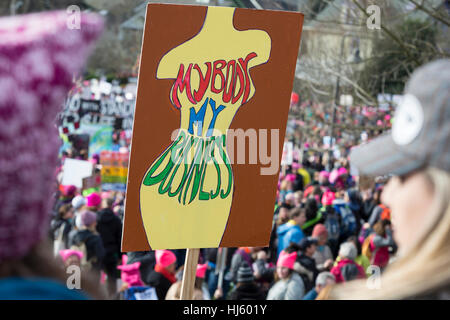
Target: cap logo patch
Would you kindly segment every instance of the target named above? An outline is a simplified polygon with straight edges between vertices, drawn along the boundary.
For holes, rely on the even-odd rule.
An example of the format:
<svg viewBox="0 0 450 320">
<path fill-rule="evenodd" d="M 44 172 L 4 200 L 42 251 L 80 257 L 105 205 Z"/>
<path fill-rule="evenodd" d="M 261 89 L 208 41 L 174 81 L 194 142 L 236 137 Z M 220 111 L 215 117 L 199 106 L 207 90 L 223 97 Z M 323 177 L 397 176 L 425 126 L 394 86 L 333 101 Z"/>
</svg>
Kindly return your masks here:
<svg viewBox="0 0 450 320">
<path fill-rule="evenodd" d="M 424 118 L 423 109 L 419 101 L 415 96 L 410 94 L 406 94 L 403 98 L 395 113 L 395 120 L 393 124 L 392 131 L 392 138 L 395 143 L 399 145 L 406 145 L 412 142 L 419 134 L 423 126 Z"/>
</svg>

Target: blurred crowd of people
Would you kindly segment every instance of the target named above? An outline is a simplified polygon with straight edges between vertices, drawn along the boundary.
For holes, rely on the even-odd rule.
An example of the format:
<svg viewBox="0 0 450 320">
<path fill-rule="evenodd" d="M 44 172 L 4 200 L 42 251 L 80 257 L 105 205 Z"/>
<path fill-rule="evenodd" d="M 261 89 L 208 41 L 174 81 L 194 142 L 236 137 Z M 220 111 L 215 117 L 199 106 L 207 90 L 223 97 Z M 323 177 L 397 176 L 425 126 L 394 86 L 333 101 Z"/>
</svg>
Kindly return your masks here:
<svg viewBox="0 0 450 320">
<path fill-rule="evenodd" d="M 217 265 L 219 249 L 201 249 L 197 274 L 195 298 L 202 299 L 315 299 L 322 288 L 331 283 L 338 283 L 370 276 L 376 266 L 381 273 L 396 250 L 390 225 L 390 210 L 379 201 L 383 183 L 375 183 L 369 188 L 362 190 L 350 172 L 348 153 L 350 147 L 337 140 L 343 151 L 341 158 L 335 158 L 331 152 L 308 147 L 315 146 L 313 141 L 308 141 L 302 146 L 303 156 L 294 158 L 293 164 L 283 166 L 279 178 L 270 245 L 265 248 L 227 248 L 225 264 L 220 271 Z M 180 295 L 185 250 L 137 252 L 122 254 L 120 248 L 125 196 L 123 192 L 96 192 L 83 196 L 83 191 L 73 186 L 59 186 L 55 198 L 50 234 L 55 250 L 55 255 L 62 259 L 67 267 L 69 261 L 92 271 L 95 280 L 104 284 L 105 293 L 112 299 L 129 298 L 153 288 L 158 299 L 178 299 Z M 95 155 L 88 159 L 86 150 L 78 154 L 69 149 L 63 153 L 61 166 L 65 158 L 69 157 L 92 161 L 99 172 L 99 157 Z M 120 132 L 114 132 L 114 141 L 123 148 L 129 148 L 129 140 Z M 363 112 L 355 107 L 362 122 L 370 121 L 372 114 Z M 299 108 L 308 113 L 311 108 L 310 103 L 302 103 Z M 300 109 L 293 107 L 292 114 Z"/>
</svg>

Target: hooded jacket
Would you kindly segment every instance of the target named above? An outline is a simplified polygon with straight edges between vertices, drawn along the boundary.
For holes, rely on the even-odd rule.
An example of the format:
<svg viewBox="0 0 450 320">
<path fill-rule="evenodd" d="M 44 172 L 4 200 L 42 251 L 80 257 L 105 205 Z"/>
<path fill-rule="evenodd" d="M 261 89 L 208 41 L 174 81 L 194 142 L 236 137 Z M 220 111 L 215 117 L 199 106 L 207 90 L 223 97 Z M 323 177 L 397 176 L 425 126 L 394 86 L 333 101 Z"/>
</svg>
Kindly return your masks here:
<svg viewBox="0 0 450 320">
<path fill-rule="evenodd" d="M 105 250 L 105 257 L 106 263 L 113 263 L 118 261 L 121 255 L 122 222 L 113 212 L 110 208 L 100 210 L 97 214 L 97 226 L 96 228 L 102 240 Z"/>
<path fill-rule="evenodd" d="M 87 253 L 87 260 L 91 261 L 92 267 L 99 270 L 102 266 L 102 262 L 105 255 L 105 251 L 101 237 L 97 234 L 87 229 L 81 230 L 73 230 L 69 235 L 69 246 L 76 245 L 74 246 L 79 246 L 83 243 L 85 244 Z"/>
<path fill-rule="evenodd" d="M 291 242 L 298 243 L 304 238 L 304 234 L 300 227 L 292 220 L 282 225 L 277 228 L 278 244 L 278 250 L 277 254 L 279 255 L 281 251 L 288 247 Z"/>
</svg>

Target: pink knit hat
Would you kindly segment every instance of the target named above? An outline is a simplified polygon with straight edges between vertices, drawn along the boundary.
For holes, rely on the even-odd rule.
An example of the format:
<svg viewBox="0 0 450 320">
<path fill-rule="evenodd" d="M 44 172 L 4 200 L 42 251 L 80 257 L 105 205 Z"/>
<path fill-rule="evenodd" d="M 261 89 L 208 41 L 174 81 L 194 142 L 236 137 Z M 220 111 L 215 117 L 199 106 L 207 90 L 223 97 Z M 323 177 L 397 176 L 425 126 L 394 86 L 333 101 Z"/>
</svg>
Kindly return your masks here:
<svg viewBox="0 0 450 320">
<path fill-rule="evenodd" d="M 198 264 L 196 272 L 196 277 L 203 278 L 205 278 L 205 276 L 207 268 L 207 264 Z"/>
<path fill-rule="evenodd" d="M 346 168 L 342 167 L 338 169 L 338 173 L 339 177 L 341 175 L 347 174 L 348 172 Z"/>
<path fill-rule="evenodd" d="M 277 263 L 277 267 L 285 267 L 291 269 L 295 268 L 294 267 L 294 264 L 296 260 L 297 256 L 297 252 L 293 252 L 289 254 L 287 253 L 283 250 L 280 254 Z"/>
<path fill-rule="evenodd" d="M 96 207 L 100 205 L 102 200 L 101 196 L 97 193 L 94 192 L 86 197 L 86 206 L 91 207 Z"/>
<path fill-rule="evenodd" d="M 80 260 L 83 258 L 83 253 L 80 251 L 68 249 L 59 251 L 61 257 L 64 262 L 71 256 L 73 255 L 77 256 Z"/>
<path fill-rule="evenodd" d="M 76 186 L 72 185 L 66 185 L 68 186 L 63 186 L 63 195 L 66 197 L 70 197 L 75 196 L 76 190 Z"/>
<path fill-rule="evenodd" d="M 319 175 L 320 177 L 324 177 L 328 179 L 330 175 L 331 174 L 327 171 L 324 170 L 320 172 Z"/>
<path fill-rule="evenodd" d="M 322 196 L 321 203 L 322 201 L 322 205 L 326 206 L 328 205 L 332 205 L 332 204 L 335 199 L 335 195 L 334 193 L 330 191 L 326 191 Z"/>
<path fill-rule="evenodd" d="M 81 14 L 79 29 L 69 29 L 67 25 L 68 17 L 66 11 L 59 11 L 0 18 L 0 209 L 0 261 L 22 257 L 48 233 L 50 204 L 58 153 L 61 143 L 55 123 L 56 117 L 72 84 L 73 75 L 80 71 L 95 40 L 100 34 L 102 27 L 102 19 L 96 14 Z"/>
<path fill-rule="evenodd" d="M 292 174 L 287 174 L 284 179 L 288 181 L 294 182 L 296 179 L 296 175 Z"/>
<path fill-rule="evenodd" d="M 127 265 L 128 264 L 119 265 L 117 268 L 122 271 L 121 272 L 121 280 L 129 285 L 129 287 L 138 286 L 143 286 L 145 285 L 142 280 L 140 274 L 140 267 L 141 263 L 139 262 L 135 262 L 135 263 Z"/>
<path fill-rule="evenodd" d="M 161 265 L 162 267 L 166 267 L 170 265 L 175 262 L 176 262 L 176 257 L 174 253 L 172 251 L 168 250 L 156 250 L 155 253 L 156 260 L 157 264 Z"/>
</svg>

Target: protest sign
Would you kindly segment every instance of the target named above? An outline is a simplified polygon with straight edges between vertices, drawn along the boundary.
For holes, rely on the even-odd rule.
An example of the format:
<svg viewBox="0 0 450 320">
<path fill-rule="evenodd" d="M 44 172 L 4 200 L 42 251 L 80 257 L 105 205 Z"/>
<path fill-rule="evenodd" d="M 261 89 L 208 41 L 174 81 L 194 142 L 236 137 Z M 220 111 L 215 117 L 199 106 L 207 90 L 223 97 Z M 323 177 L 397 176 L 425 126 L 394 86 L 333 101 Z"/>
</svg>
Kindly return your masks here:
<svg viewBox="0 0 450 320">
<path fill-rule="evenodd" d="M 125 99 L 121 96 L 109 97 L 103 97 L 99 99 L 83 99 L 80 94 L 75 94 L 67 99 L 64 109 L 59 116 L 60 125 L 66 133 L 77 129 L 84 124 L 97 124 L 107 126 L 113 126 L 117 129 L 131 129 L 133 120 L 135 101 L 134 99 Z M 71 129 L 73 125 L 75 129 Z"/>
<path fill-rule="evenodd" d="M 83 179 L 92 175 L 93 169 L 93 164 L 88 161 L 79 160 L 67 158 L 64 162 L 63 169 L 63 173 L 62 178 L 61 185 L 73 185 L 79 188 L 83 188 Z"/>
<path fill-rule="evenodd" d="M 288 141 L 284 142 L 282 158 L 281 159 L 281 165 L 292 165 L 293 161 L 293 150 L 294 146 L 292 142 L 286 142 Z"/>
<path fill-rule="evenodd" d="M 112 150 L 113 141 L 112 140 L 113 128 L 108 126 L 96 125 L 86 125 L 82 128 L 86 131 L 91 135 L 89 146 L 89 155 L 91 158 L 93 154 L 100 154 L 101 151 L 107 151 Z"/>
<path fill-rule="evenodd" d="M 200 248 L 216 247 L 267 246 L 270 238 L 277 182 L 303 19 L 301 13 L 233 8 L 148 4 L 140 67 L 128 177 L 122 251 L 142 251 L 152 249 Z M 269 142 L 265 146 L 275 157 L 276 169 L 269 174 L 261 174 L 268 165 L 262 161 L 255 163 L 234 163 L 230 153 L 236 154 L 237 145 L 231 146 L 231 129 L 252 130 L 257 133 L 266 130 Z M 244 151 L 249 151 L 254 145 L 249 142 Z"/>
<path fill-rule="evenodd" d="M 128 171 L 128 165 L 129 153 L 123 153 L 111 151 L 102 151 L 100 154 L 101 174 L 102 190 L 109 191 L 125 191 Z"/>
<path fill-rule="evenodd" d="M 95 192 L 100 192 L 101 181 L 101 177 L 100 174 L 95 174 L 93 175 L 82 179 L 82 188 L 83 190 L 82 194 L 83 196 L 87 196 L 92 193 Z"/>
</svg>

